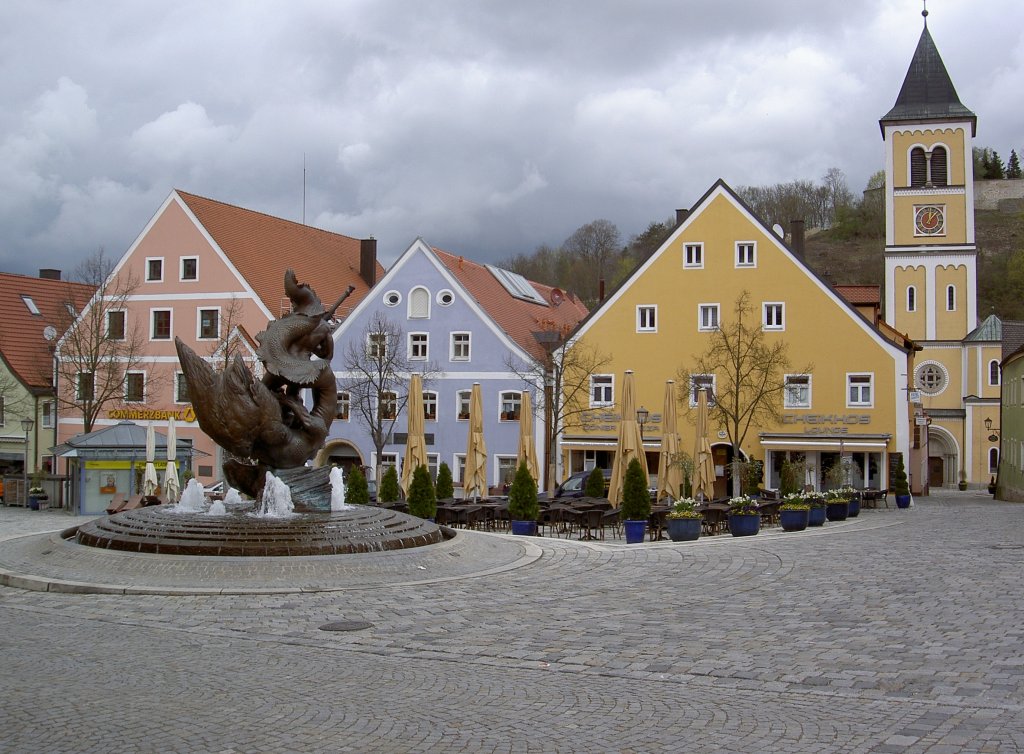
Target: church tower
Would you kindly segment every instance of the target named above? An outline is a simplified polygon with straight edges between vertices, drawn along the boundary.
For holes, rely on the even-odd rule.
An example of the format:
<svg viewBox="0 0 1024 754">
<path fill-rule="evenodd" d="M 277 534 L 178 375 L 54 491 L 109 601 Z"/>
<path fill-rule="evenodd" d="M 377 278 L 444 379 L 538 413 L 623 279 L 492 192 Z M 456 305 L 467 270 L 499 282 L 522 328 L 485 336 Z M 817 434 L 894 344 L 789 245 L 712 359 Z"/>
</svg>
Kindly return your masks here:
<svg viewBox="0 0 1024 754">
<path fill-rule="evenodd" d="M 885 318 L 888 324 L 917 341 L 961 341 L 977 324 L 973 170 L 972 140 L 976 130 L 976 115 L 962 104 L 927 27 L 926 10 L 924 28 L 895 105 L 880 121 L 886 156 Z"/>
</svg>

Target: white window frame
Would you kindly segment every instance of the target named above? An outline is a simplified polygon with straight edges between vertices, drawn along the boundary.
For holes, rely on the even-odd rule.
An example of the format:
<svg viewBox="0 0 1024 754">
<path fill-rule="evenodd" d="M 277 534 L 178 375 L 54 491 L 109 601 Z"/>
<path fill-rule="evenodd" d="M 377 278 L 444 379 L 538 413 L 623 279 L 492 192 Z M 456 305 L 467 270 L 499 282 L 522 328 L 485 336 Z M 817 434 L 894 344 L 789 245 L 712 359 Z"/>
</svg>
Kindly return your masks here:
<svg viewBox="0 0 1024 754">
<path fill-rule="evenodd" d="M 187 395 L 188 385 L 183 372 L 177 371 L 174 378 L 173 392 L 174 403 L 179 404 L 187 404 L 191 402 Z M 183 385 L 186 392 L 186 400 L 181 400 L 181 389 Z"/>
<path fill-rule="evenodd" d="M 763 302 L 762 309 L 762 328 L 767 331 L 785 331 L 785 306 L 784 302 Z M 769 316 L 772 311 L 777 312 L 777 318 Z"/>
<path fill-rule="evenodd" d="M 196 341 L 212 341 L 219 340 L 221 336 L 221 325 L 222 319 L 220 306 L 205 306 L 196 308 Z M 202 333 L 202 318 L 203 312 L 214 311 L 217 313 L 216 329 L 216 334 L 212 336 L 204 336 Z"/>
<path fill-rule="evenodd" d="M 425 421 L 438 421 L 439 413 L 439 395 L 437 391 L 429 390 L 424 390 L 422 393 L 423 398 L 424 418 Z M 429 417 L 427 410 L 432 403 L 434 411 L 434 417 Z"/>
<path fill-rule="evenodd" d="M 870 408 L 874 406 L 874 373 L 857 372 L 857 373 L 846 373 L 846 404 L 847 408 Z M 852 393 L 855 385 L 861 386 L 857 389 L 859 396 L 855 399 Z M 863 394 L 866 385 L 868 399 L 864 401 Z M 862 378 L 867 378 L 866 383 Z"/>
<path fill-rule="evenodd" d="M 657 332 L 657 304 L 644 304 L 636 306 L 636 332 L 643 333 Z"/>
<path fill-rule="evenodd" d="M 149 327 L 149 341 L 155 341 L 162 342 L 173 341 L 174 335 L 173 308 L 158 307 L 160 308 L 150 308 Z M 167 312 L 169 316 L 168 338 L 159 338 L 155 337 L 155 314 L 159 312 Z"/>
<path fill-rule="evenodd" d="M 707 332 L 712 332 L 717 331 L 720 327 L 721 322 L 720 313 L 720 304 L 716 303 L 700 303 L 698 306 L 698 331 Z M 709 314 L 713 313 L 714 322 L 713 326 L 704 324 L 706 320 L 705 313 Z"/>
<path fill-rule="evenodd" d="M 159 283 L 164 281 L 165 267 L 165 258 L 161 256 L 159 257 L 146 257 L 144 261 L 145 266 L 143 278 L 145 283 Z M 151 262 L 160 262 L 160 275 L 158 278 L 150 277 L 151 267 Z"/>
<path fill-rule="evenodd" d="M 988 455 L 989 474 L 998 474 L 999 456 L 999 448 L 994 446 L 989 448 Z"/>
<path fill-rule="evenodd" d="M 737 241 L 735 244 L 735 268 L 757 268 L 757 245 L 756 241 Z"/>
<path fill-rule="evenodd" d="M 146 403 L 147 383 L 145 371 L 137 370 L 129 370 L 125 372 L 123 399 L 125 403 Z M 130 375 L 140 375 L 142 380 L 142 394 L 140 399 L 129 398 L 128 391 L 128 381 Z"/>
<path fill-rule="evenodd" d="M 589 389 L 590 401 L 589 406 L 592 408 L 610 406 L 614 405 L 614 389 L 615 379 L 614 374 L 592 374 L 590 377 L 590 391 Z M 595 398 L 595 390 L 598 380 L 600 380 L 600 387 L 602 392 L 607 394 L 607 400 L 603 399 L 599 400 Z"/>
<path fill-rule="evenodd" d="M 398 306 L 402 301 L 402 294 L 397 290 L 390 290 L 384 293 L 383 299 L 384 306 L 393 307 Z"/>
<path fill-rule="evenodd" d="M 808 374 L 786 374 L 784 377 L 784 408 L 789 409 L 810 409 L 812 406 L 812 375 Z M 806 380 L 806 384 L 802 388 L 806 395 L 806 400 L 802 402 L 793 399 L 793 393 L 790 388 L 790 383 L 792 379 L 797 379 Z"/>
<path fill-rule="evenodd" d="M 430 291 L 423 285 L 413 287 L 408 293 L 407 319 L 430 319 L 432 301 Z M 424 314 L 417 314 L 413 312 L 413 307 L 418 301 L 425 302 L 426 310 Z"/>
<path fill-rule="evenodd" d="M 407 354 L 410 361 L 427 361 L 429 353 L 429 333 L 425 332 L 408 332 Z M 419 345 L 422 345 L 422 355 L 417 353 Z"/>
<path fill-rule="evenodd" d="M 378 458 L 375 452 L 372 454 L 374 463 L 374 472 L 379 465 L 381 479 L 374 479 L 378 484 L 378 495 L 379 493 L 379 486 L 385 473 L 389 467 L 394 467 L 398 472 L 399 468 L 400 458 L 398 452 L 382 452 Z"/>
<path fill-rule="evenodd" d="M 518 457 L 514 454 L 496 454 L 494 460 L 494 477 L 497 485 L 503 485 L 508 477 L 509 483 L 514 479 L 518 464 Z M 508 473 L 504 476 L 502 472 L 503 465 Z"/>
<path fill-rule="evenodd" d="M 105 329 L 106 333 L 106 338 L 111 341 L 122 342 L 127 339 L 128 321 L 128 309 L 118 308 L 120 309 L 111 309 L 106 312 L 106 325 Z M 122 333 L 120 338 L 116 338 L 112 337 L 110 327 L 110 315 L 113 313 L 118 313 L 123 314 L 122 326 L 123 328 Z"/>
<path fill-rule="evenodd" d="M 708 397 L 708 406 L 713 406 L 715 402 L 714 397 L 716 393 L 717 385 L 716 375 L 712 374 L 694 374 L 690 375 L 689 396 L 691 408 L 697 406 L 697 392 L 700 385 L 708 385 L 708 380 L 701 380 L 698 385 L 698 378 L 710 378 L 710 383 L 711 391 Z"/>
<path fill-rule="evenodd" d="M 386 359 L 388 355 L 391 346 L 390 339 L 387 333 L 379 332 L 366 333 L 366 354 L 369 359 Z"/>
<path fill-rule="evenodd" d="M 351 394 L 346 390 L 336 390 L 336 408 L 334 421 L 342 421 L 347 422 L 351 421 Z M 340 407 L 345 406 L 344 416 L 341 416 Z"/>
<path fill-rule="evenodd" d="M 453 479 L 453 484 L 462 485 L 464 480 L 467 454 L 463 453 L 453 453 L 453 464 L 451 468 Z"/>
<path fill-rule="evenodd" d="M 683 267 L 686 269 L 704 269 L 704 242 L 697 242 L 695 243 L 685 243 L 683 246 Z"/>
<path fill-rule="evenodd" d="M 522 391 L 509 390 L 499 391 L 498 399 L 499 405 L 498 417 L 500 422 L 518 422 L 521 414 L 522 406 Z M 506 418 L 504 409 L 507 402 L 515 406 L 514 414 L 514 418 Z"/>
<path fill-rule="evenodd" d="M 456 402 L 456 408 L 455 413 L 457 421 L 464 422 L 468 421 L 471 403 L 472 390 L 461 390 L 456 392 L 455 396 Z M 465 405 L 465 411 L 462 411 L 463 405 Z"/>
<path fill-rule="evenodd" d="M 449 360 L 453 362 L 467 362 L 471 361 L 472 355 L 472 336 L 471 332 L 465 331 L 456 331 L 450 333 L 449 344 L 450 342 Z M 465 336 L 465 356 L 456 356 L 456 337 Z"/>
<path fill-rule="evenodd" d="M 436 295 L 436 300 L 439 305 L 445 307 L 451 306 L 455 300 L 455 293 L 450 289 L 441 289 Z"/>
<path fill-rule="evenodd" d="M 190 256 L 183 256 L 179 258 L 179 282 L 194 283 L 199 281 L 199 257 L 195 255 Z M 185 262 L 188 260 L 195 261 L 196 274 L 194 278 L 185 278 Z"/>
<path fill-rule="evenodd" d="M 41 424 L 42 428 L 52 428 L 55 426 L 56 416 L 56 405 L 54 401 L 44 401 L 41 405 L 42 412 L 41 415 Z"/>
</svg>

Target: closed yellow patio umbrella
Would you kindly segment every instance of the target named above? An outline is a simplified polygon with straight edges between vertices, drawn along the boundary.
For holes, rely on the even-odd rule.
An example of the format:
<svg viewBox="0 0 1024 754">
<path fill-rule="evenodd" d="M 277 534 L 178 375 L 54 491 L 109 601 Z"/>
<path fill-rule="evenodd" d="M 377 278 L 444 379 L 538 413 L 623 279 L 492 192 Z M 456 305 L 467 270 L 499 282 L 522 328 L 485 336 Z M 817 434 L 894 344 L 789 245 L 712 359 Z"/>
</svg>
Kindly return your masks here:
<svg viewBox="0 0 1024 754">
<path fill-rule="evenodd" d="M 694 456 L 694 464 L 693 493 L 694 497 L 702 496 L 706 499 L 710 499 L 713 495 L 715 476 L 715 470 L 711 447 L 707 434 L 708 428 L 708 402 L 706 388 L 702 388 L 698 391 L 697 404 L 696 429 L 696 438 Z"/>
<path fill-rule="evenodd" d="M 534 481 L 538 483 L 538 468 L 536 450 L 533 428 L 533 418 L 530 392 L 523 391 L 520 412 L 520 427 L 517 457 L 517 466 L 525 461 L 529 472 Z"/>
<path fill-rule="evenodd" d="M 627 370 L 624 375 L 620 408 L 620 418 L 616 452 L 609 487 L 609 500 L 614 508 L 621 503 L 626 469 L 633 458 L 638 458 L 645 475 L 648 471 L 639 424 L 636 419 L 635 404 L 635 390 L 632 370 Z"/>
<path fill-rule="evenodd" d="M 483 427 L 483 410 L 480 383 L 473 383 L 471 392 L 465 473 L 463 481 L 464 496 L 476 498 L 487 494 L 487 453 Z"/>
<path fill-rule="evenodd" d="M 414 473 L 417 467 L 421 465 L 428 466 L 428 460 L 424 432 L 424 411 L 422 385 L 422 378 L 420 374 L 415 373 L 411 375 L 407 405 L 407 434 L 406 451 L 400 484 L 403 494 L 407 497 Z"/>
<path fill-rule="evenodd" d="M 662 418 L 662 438 L 659 459 L 656 500 L 661 500 L 666 497 L 674 500 L 679 498 L 680 490 L 683 480 L 683 472 L 678 460 L 680 449 L 680 439 L 677 429 L 677 422 L 676 399 L 674 392 L 674 380 L 667 380 Z"/>
</svg>

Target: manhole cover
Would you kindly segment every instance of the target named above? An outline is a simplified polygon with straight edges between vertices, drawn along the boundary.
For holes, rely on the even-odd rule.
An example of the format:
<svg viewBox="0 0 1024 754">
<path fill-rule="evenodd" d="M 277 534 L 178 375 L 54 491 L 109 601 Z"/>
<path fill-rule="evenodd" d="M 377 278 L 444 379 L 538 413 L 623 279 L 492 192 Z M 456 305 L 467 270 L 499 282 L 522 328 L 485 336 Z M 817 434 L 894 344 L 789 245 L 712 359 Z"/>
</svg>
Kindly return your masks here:
<svg viewBox="0 0 1024 754">
<path fill-rule="evenodd" d="M 372 627 L 373 623 L 362 621 L 336 621 L 321 625 L 319 629 L 325 631 L 339 631 L 346 632 L 364 630 Z"/>
</svg>

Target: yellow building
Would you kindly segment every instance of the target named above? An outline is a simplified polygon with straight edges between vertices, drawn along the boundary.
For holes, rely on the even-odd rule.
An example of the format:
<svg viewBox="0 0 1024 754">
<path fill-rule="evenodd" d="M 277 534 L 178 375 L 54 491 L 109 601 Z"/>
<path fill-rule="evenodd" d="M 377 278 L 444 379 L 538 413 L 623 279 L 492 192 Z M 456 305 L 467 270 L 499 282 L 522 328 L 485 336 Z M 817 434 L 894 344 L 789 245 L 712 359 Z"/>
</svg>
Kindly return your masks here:
<svg viewBox="0 0 1024 754">
<path fill-rule="evenodd" d="M 720 180 L 699 200 L 661 247 L 582 323 L 569 342 L 596 350 L 607 357 L 601 374 L 590 374 L 590 404 L 562 434 L 562 461 L 567 472 L 612 464 L 622 376 L 627 369 L 635 372 L 636 400 L 651 412 L 643 434 L 650 467 L 653 472 L 661 439 L 660 418 L 666 381 L 674 378 L 680 386 L 680 431 L 683 447 L 691 453 L 695 439 L 694 422 L 695 386 L 705 384 L 714 390 L 727 381 L 726 374 L 694 374 L 698 355 L 705 352 L 719 328 L 729 328 L 737 299 L 746 292 L 755 326 L 760 326 L 766 344 L 785 342 L 791 370 L 777 375 L 776 418 L 749 428 L 740 447 L 743 456 L 765 461 L 764 486 L 778 489 L 783 460 L 803 460 L 807 468 L 805 483 L 820 489 L 827 486 L 824 473 L 842 457 L 850 462 L 849 482 L 861 487 L 888 487 L 888 462 L 909 449 L 911 433 L 907 377 L 912 350 L 896 344 L 811 270 L 774 230 L 764 225 L 725 183 Z M 717 475 L 715 495 L 726 494 L 726 468 L 733 455 L 728 432 L 712 423 L 711 438 Z"/>
<path fill-rule="evenodd" d="M 915 403 L 915 426 L 928 427 L 914 437 L 914 467 L 907 470 L 916 487 L 955 487 L 960 480 L 975 486 L 986 486 L 998 466 L 998 440 L 992 441 L 983 420 L 997 417 L 1000 392 L 1001 324 L 994 315 L 978 325 L 972 141 L 976 130 L 976 115 L 961 103 L 926 24 L 894 107 L 880 121 L 885 146 L 886 168 L 885 320 L 891 327 L 913 339 L 923 349 L 916 358 L 911 395 Z"/>
</svg>

